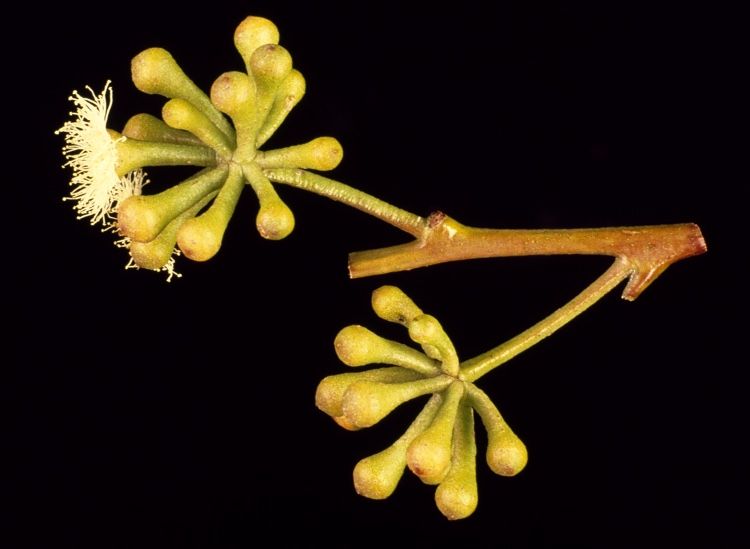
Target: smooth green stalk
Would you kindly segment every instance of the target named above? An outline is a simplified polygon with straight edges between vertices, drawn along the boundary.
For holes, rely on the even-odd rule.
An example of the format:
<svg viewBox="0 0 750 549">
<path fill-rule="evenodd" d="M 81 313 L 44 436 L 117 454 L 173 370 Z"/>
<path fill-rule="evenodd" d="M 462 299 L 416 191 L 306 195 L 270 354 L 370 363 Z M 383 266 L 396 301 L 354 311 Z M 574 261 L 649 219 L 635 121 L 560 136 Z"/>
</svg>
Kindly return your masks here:
<svg viewBox="0 0 750 549">
<path fill-rule="evenodd" d="M 208 147 L 202 145 L 150 142 L 126 138 L 116 143 L 118 158 L 118 162 L 116 166 L 116 172 L 119 177 L 139 168 L 150 166 L 165 166 L 184 165 L 208 167 L 217 165 L 217 157 L 215 151 Z"/>
<path fill-rule="evenodd" d="M 422 236 L 425 226 L 425 219 L 417 215 L 396 207 L 388 203 L 340 182 L 315 174 L 298 169 L 282 168 L 263 169 L 264 174 L 272 181 L 288 185 L 318 194 L 342 203 L 373 216 L 406 232 L 416 237 Z"/>
<path fill-rule="evenodd" d="M 131 62 L 131 71 L 132 79 L 137 88 L 147 94 L 158 94 L 170 98 L 179 98 L 187 100 L 202 112 L 230 139 L 234 139 L 234 130 L 230 124 L 211 102 L 208 96 L 185 74 L 169 52 L 161 48 L 149 48 L 138 54 Z"/>
<path fill-rule="evenodd" d="M 405 432 L 388 448 L 376 454 L 360 460 L 354 468 L 353 477 L 356 492 L 360 495 L 373 499 L 385 499 L 393 493 L 406 467 L 406 457 L 407 449 L 411 442 L 431 424 L 443 400 L 440 394 L 433 394 L 420 413 Z"/>
<path fill-rule="evenodd" d="M 168 101 L 162 108 L 162 117 L 168 125 L 176 129 L 187 131 L 194 135 L 202 142 L 210 147 L 225 160 L 231 159 L 233 143 L 208 117 L 191 103 L 181 98 L 176 98 Z"/>
<path fill-rule="evenodd" d="M 629 276 L 632 272 L 632 268 L 625 259 L 618 258 L 610 268 L 577 296 L 565 305 L 538 323 L 506 342 L 479 356 L 464 362 L 461 367 L 460 378 L 472 382 L 494 369 L 553 333 L 590 307 Z"/>
<path fill-rule="evenodd" d="M 178 184 L 157 194 L 151 195 L 134 195 L 124 200 L 118 209 L 118 228 L 121 234 L 139 242 L 147 242 L 157 237 L 162 231 L 174 218 L 190 208 L 218 188 L 226 178 L 228 171 L 226 164 L 213 168 L 207 168 Z"/>
</svg>

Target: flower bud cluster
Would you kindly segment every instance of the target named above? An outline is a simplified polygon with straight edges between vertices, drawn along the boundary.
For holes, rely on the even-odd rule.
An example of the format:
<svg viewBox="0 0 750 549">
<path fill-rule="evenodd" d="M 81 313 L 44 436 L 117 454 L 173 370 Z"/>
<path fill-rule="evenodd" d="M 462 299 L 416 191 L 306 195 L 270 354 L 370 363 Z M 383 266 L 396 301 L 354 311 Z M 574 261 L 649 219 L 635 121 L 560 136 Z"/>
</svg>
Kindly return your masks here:
<svg viewBox="0 0 750 549">
<path fill-rule="evenodd" d="M 262 237 L 274 240 L 285 238 L 294 229 L 295 218 L 263 171 L 282 168 L 330 170 L 337 166 L 343 157 L 342 146 L 333 137 L 321 137 L 299 145 L 279 149 L 261 150 L 305 93 L 305 78 L 293 67 L 290 53 L 280 44 L 277 27 L 265 18 L 251 16 L 242 21 L 235 31 L 234 43 L 244 62 L 244 71 L 223 72 L 214 82 L 208 95 L 192 82 L 167 50 L 152 47 L 138 54 L 131 62 L 132 81 L 141 92 L 167 97 L 159 118 L 142 112 L 130 118 L 120 133 L 105 127 L 113 95 L 108 83 L 101 95 L 89 99 L 75 92 L 71 98 L 78 109 L 58 133 L 65 133 L 67 166 L 73 167 L 71 198 L 80 217 L 90 217 L 93 224 L 101 221 L 106 228 L 116 228 L 123 238 L 120 243 L 129 249 L 133 266 L 156 270 L 170 269 L 176 249 L 191 260 L 206 261 L 217 253 L 244 186 L 249 183 L 260 203 L 255 226 Z M 153 195 L 142 195 L 143 166 L 193 165 L 203 168 L 184 181 Z"/>
<path fill-rule="evenodd" d="M 488 433 L 487 463 L 496 474 L 513 477 L 523 469 L 527 460 L 526 448 L 505 422 L 497 409 L 484 392 L 463 377 L 460 363 L 452 343 L 436 318 L 426 314 L 398 288 L 384 285 L 373 293 L 372 304 L 375 313 L 384 320 L 401 324 L 408 330 L 410 338 L 421 346 L 421 350 L 382 337 L 359 325 L 346 326 L 336 337 L 334 344 L 337 355 L 344 364 L 353 368 L 376 364 L 382 366 L 325 377 L 318 385 L 315 404 L 345 429 L 356 430 L 374 425 L 404 402 L 425 395 L 431 395 L 424 408 L 403 435 L 385 450 L 359 461 L 353 472 L 355 489 L 360 494 L 371 499 L 384 499 L 392 494 L 407 466 L 424 484 L 437 485 L 435 500 L 440 511 L 450 520 L 464 518 L 474 513 L 478 502 L 474 413 L 479 415 Z"/>
</svg>

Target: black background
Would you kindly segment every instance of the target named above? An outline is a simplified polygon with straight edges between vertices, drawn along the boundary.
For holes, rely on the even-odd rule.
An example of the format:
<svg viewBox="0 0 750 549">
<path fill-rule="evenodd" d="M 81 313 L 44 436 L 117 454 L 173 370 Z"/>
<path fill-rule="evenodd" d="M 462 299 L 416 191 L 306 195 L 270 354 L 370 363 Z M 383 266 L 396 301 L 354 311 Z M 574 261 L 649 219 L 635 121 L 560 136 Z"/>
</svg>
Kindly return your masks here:
<svg viewBox="0 0 750 549">
<path fill-rule="evenodd" d="M 730 14 L 609 3 L 507 4 L 460 3 L 447 10 L 383 3 L 216 2 L 199 7 L 157 2 L 51 8 L 18 18 L 23 37 L 9 47 L 6 93 L 14 167 L 5 195 L 12 226 L 7 234 L 10 359 L 4 454 L 12 458 L 4 517 L 9 547 L 100 547 L 405 546 L 415 542 L 468 547 L 641 547 L 690 542 L 703 547 L 741 546 L 747 535 L 744 386 L 737 377 L 748 361 L 737 345 L 747 326 L 741 282 L 747 263 L 739 232 L 748 177 L 728 168 L 740 149 L 732 136 L 737 122 L 735 47 Z M 633 304 L 611 293 L 582 317 L 480 382 L 529 448 L 529 466 L 512 480 L 492 475 L 479 454 L 480 505 L 472 518 L 449 524 L 434 507 L 433 490 L 406 473 L 393 497 L 377 503 L 355 495 L 350 472 L 357 460 L 390 445 L 420 407 L 411 402 L 368 431 L 345 432 L 313 406 L 314 389 L 321 377 L 344 370 L 331 348 L 337 330 L 354 322 L 406 342 L 406 335 L 378 320 L 369 308 L 369 293 L 380 284 L 396 284 L 441 320 L 463 358 L 474 356 L 518 333 L 567 301 L 606 268 L 610 259 L 594 257 L 517 258 L 466 262 L 351 282 L 346 275 L 346 253 L 406 241 L 396 230 L 336 203 L 288 187 L 278 189 L 298 219 L 295 232 L 283 242 L 264 242 L 254 230 L 255 197 L 245 192 L 218 256 L 204 265 L 178 260 L 182 278 L 167 284 L 161 274 L 123 270 L 127 254 L 111 245 L 112 237 L 77 221 L 64 197 L 69 173 L 60 169 L 61 138 L 52 133 L 65 122 L 70 91 L 113 81 L 115 99 L 109 124 L 117 129 L 136 111 L 158 113 L 164 99 L 140 94 L 129 81 L 129 58 L 148 46 L 166 47 L 204 90 L 219 73 L 243 66 L 231 43 L 234 26 L 250 13 L 271 18 L 307 82 L 308 94 L 268 145 L 286 146 L 329 134 L 342 141 L 346 157 L 331 176 L 423 216 L 437 208 L 470 225 L 510 228 L 569 227 L 695 222 L 702 227 L 710 252 L 673 266 Z M 177 181 L 179 170 L 150 170 L 150 192 Z"/>
</svg>

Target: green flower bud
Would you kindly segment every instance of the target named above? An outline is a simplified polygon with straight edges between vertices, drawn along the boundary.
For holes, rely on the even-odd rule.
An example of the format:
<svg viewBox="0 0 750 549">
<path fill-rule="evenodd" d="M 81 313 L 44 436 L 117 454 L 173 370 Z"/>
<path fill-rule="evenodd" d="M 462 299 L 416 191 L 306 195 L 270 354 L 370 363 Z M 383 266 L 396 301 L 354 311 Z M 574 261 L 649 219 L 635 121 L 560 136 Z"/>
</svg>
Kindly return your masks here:
<svg viewBox="0 0 750 549">
<path fill-rule="evenodd" d="M 337 416 L 332 418 L 338 425 L 347 430 L 352 431 L 357 431 L 361 429 L 361 428 L 355 425 L 354 425 L 345 415 Z"/>
<path fill-rule="evenodd" d="M 157 271 L 161 270 L 168 262 L 171 258 L 173 253 L 176 240 L 172 240 L 171 235 L 164 234 L 164 230 L 162 233 L 150 242 L 141 242 L 131 241 L 129 248 L 129 254 L 137 267 Z"/>
<path fill-rule="evenodd" d="M 468 384 L 469 393 L 471 404 L 480 416 L 488 435 L 488 444 L 486 454 L 486 460 L 492 471 L 499 475 L 506 476 L 513 476 L 519 473 L 526 465 L 528 456 L 526 447 L 505 422 L 499 411 L 486 394 L 473 384 Z"/>
<path fill-rule="evenodd" d="M 210 91 L 212 103 L 221 111 L 230 116 L 235 125 L 237 137 L 237 149 L 234 154 L 236 159 L 246 161 L 255 154 L 255 142 L 258 124 L 257 119 L 257 112 L 256 87 L 254 81 L 247 74 L 237 71 L 225 72 L 215 80 Z"/>
<path fill-rule="evenodd" d="M 255 82 L 257 91 L 257 122 L 256 133 L 264 125 L 276 97 L 278 89 L 290 73 L 292 69 L 292 60 L 288 51 L 281 46 L 274 44 L 268 44 L 258 47 L 250 58 L 249 70 Z"/>
<path fill-rule="evenodd" d="M 196 136 L 204 143 L 212 148 L 226 159 L 232 158 L 232 144 L 228 139 L 208 118 L 191 103 L 183 99 L 176 98 L 170 100 L 163 106 L 162 117 L 167 124 L 173 128 L 187 131 Z"/>
<path fill-rule="evenodd" d="M 358 325 L 352 325 L 344 328 L 338 333 L 334 341 L 334 348 L 339 359 L 347 365 L 355 367 L 366 365 L 379 361 L 382 356 L 388 354 L 389 341 L 375 334 L 366 328 Z"/>
<path fill-rule="evenodd" d="M 453 431 L 457 412 L 464 390 L 462 382 L 453 381 L 446 392 L 444 401 L 431 425 L 410 444 L 407 451 L 407 464 L 412 472 L 420 478 L 425 484 L 439 484 L 446 476 L 450 468 L 452 453 L 452 445 Z"/>
<path fill-rule="evenodd" d="M 118 228 L 120 233 L 136 242 L 148 242 L 156 238 L 162 230 L 180 211 L 175 211 L 174 202 L 161 200 L 159 195 L 133 195 L 122 201 L 118 208 Z"/>
<path fill-rule="evenodd" d="M 320 137 L 304 144 L 268 151 L 259 155 L 255 159 L 262 168 L 299 168 L 325 171 L 334 169 L 341 161 L 343 157 L 343 149 L 338 141 L 332 137 Z"/>
<path fill-rule="evenodd" d="M 349 386 L 344 395 L 342 406 L 343 414 L 355 425 L 359 427 L 368 427 L 377 423 L 397 407 L 407 401 L 412 399 L 441 389 L 450 384 L 451 378 L 440 376 L 408 382 L 391 384 L 365 380 L 356 381 Z"/>
<path fill-rule="evenodd" d="M 376 454 L 360 460 L 356 465 L 353 472 L 353 477 L 355 489 L 358 494 L 373 499 L 385 499 L 392 494 L 403 474 L 406 462 L 405 449 L 402 444 L 395 443 L 388 448 Z"/>
<path fill-rule="evenodd" d="M 256 217 L 256 227 L 260 235 L 264 238 L 270 240 L 280 240 L 288 236 L 293 230 L 295 226 L 295 219 L 292 211 L 277 195 L 275 198 L 269 197 L 261 203 L 260 209 Z"/>
<path fill-rule="evenodd" d="M 366 328 L 358 325 L 352 325 L 341 330 L 334 341 L 334 345 L 337 355 L 342 362 L 349 366 L 356 367 L 376 363 L 388 364 L 410 369 L 428 375 L 436 375 L 441 372 L 434 362 L 418 351 L 400 343 L 383 338 L 375 334 Z"/>
<path fill-rule="evenodd" d="M 186 221 L 181 227 L 177 235 L 177 244 L 184 255 L 194 261 L 206 261 L 212 258 L 220 249 L 226 224 L 224 225 L 214 211 L 213 215 L 206 213 L 198 217 Z"/>
<path fill-rule="evenodd" d="M 466 518 L 474 512 L 478 503 L 478 492 L 476 476 L 476 447 L 473 414 L 472 408 L 463 403 L 459 408 L 455 425 L 453 436 L 452 465 L 445 479 L 440 484 L 435 493 L 435 500 L 440 512 L 450 520 Z"/>
<path fill-rule="evenodd" d="M 424 314 L 418 316 L 408 323 L 409 336 L 414 341 L 421 344 L 426 354 L 431 358 L 442 361 L 442 368 L 444 372 L 454 376 L 458 375 L 459 369 L 459 363 L 456 351 L 450 339 L 445 332 L 437 319 L 430 315 Z"/>
<path fill-rule="evenodd" d="M 177 234 L 177 243 L 184 254 L 189 258 L 196 261 L 206 261 L 215 255 L 221 247 L 224 233 L 233 213 L 244 185 L 242 171 L 236 164 L 230 164 L 228 177 L 211 206 L 201 215 L 188 220 L 181 226 Z"/>
<path fill-rule="evenodd" d="M 256 148 L 260 148 L 275 132 L 285 119 L 289 113 L 304 96 L 306 89 L 306 84 L 303 76 L 297 69 L 293 69 L 282 82 L 278 89 L 270 110 L 264 123 L 258 133 L 256 144 Z"/>
<path fill-rule="evenodd" d="M 361 380 L 368 380 L 389 383 L 397 383 L 415 380 L 421 378 L 417 373 L 397 367 L 387 367 L 357 372 L 337 374 L 325 377 L 319 384 L 316 391 L 315 401 L 316 407 L 325 413 L 335 418 L 343 416 L 343 401 L 345 393 L 352 383 Z"/>
<path fill-rule="evenodd" d="M 245 177 L 255 192 L 260 203 L 259 213 L 256 217 L 256 227 L 262 237 L 272 240 L 278 240 L 284 238 L 290 234 L 294 227 L 294 217 L 292 212 L 280 198 L 271 183 L 256 162 L 246 162 L 241 165 Z"/>
<path fill-rule="evenodd" d="M 188 132 L 172 128 L 156 117 L 146 113 L 141 113 L 131 117 L 123 128 L 122 135 L 135 140 L 170 143 L 200 145 L 204 144 L 198 138 Z"/>
<path fill-rule="evenodd" d="M 166 270 L 171 274 L 175 274 L 173 268 L 173 258 L 178 230 L 184 221 L 194 216 L 215 196 L 217 192 L 212 192 L 173 220 L 160 232 L 158 236 L 149 242 L 130 241 L 129 252 L 134 264 L 138 267 L 157 271 Z"/>
<path fill-rule="evenodd" d="M 247 74 L 236 71 L 231 71 L 224 73 L 217 78 L 212 85 L 210 92 L 211 101 L 218 109 L 232 117 L 236 124 L 239 118 L 242 121 L 249 116 L 251 116 L 255 105 L 255 86 L 252 80 Z"/>
<path fill-rule="evenodd" d="M 249 16 L 242 21 L 235 30 L 234 37 L 234 43 L 236 48 L 248 66 L 252 55 L 258 47 L 267 44 L 278 44 L 279 40 L 279 33 L 277 27 L 269 20 L 261 17 L 253 16 Z"/>
<path fill-rule="evenodd" d="M 292 70 L 292 59 L 290 54 L 284 47 L 277 44 L 266 44 L 259 47 L 253 52 L 250 62 L 252 74 L 255 80 L 259 90 L 268 91 L 273 90 L 274 94 L 271 99 L 275 96 L 275 92 L 282 82 Z"/>
<path fill-rule="evenodd" d="M 213 169 L 206 169 L 177 185 L 155 195 L 136 195 L 126 198 L 118 207 L 117 225 L 120 233 L 136 242 L 148 242 L 156 238 L 173 219 L 194 205 L 208 194 L 217 189 L 227 175 L 227 167 L 218 167 Z"/>
<path fill-rule="evenodd" d="M 374 291 L 372 295 L 372 307 L 378 317 L 388 321 L 401 324 L 405 326 L 417 317 L 423 314 L 422 310 L 401 290 L 394 286 L 382 286 Z"/>
<path fill-rule="evenodd" d="M 404 434 L 388 448 L 379 453 L 361 460 L 354 468 L 353 477 L 355 488 L 358 494 L 373 499 L 384 499 L 391 495 L 395 489 L 402 475 L 406 465 L 406 450 L 411 441 L 431 423 L 443 398 L 438 394 L 432 396 L 423 409 Z"/>
<path fill-rule="evenodd" d="M 187 100 L 195 106 L 202 112 L 228 137 L 234 136 L 234 131 L 229 123 L 216 109 L 203 91 L 189 78 L 185 74 L 168 51 L 161 48 L 149 48 L 135 56 L 131 63 L 131 71 L 132 79 L 137 88 L 147 94 L 158 94 L 170 98 L 179 98 Z"/>
<path fill-rule="evenodd" d="M 506 476 L 515 476 L 525 467 L 528 460 L 528 455 L 527 450 L 524 444 L 506 424 L 504 428 L 500 427 L 492 430 L 488 429 L 488 445 L 486 455 L 487 462 L 492 471 L 499 475 Z"/>
</svg>

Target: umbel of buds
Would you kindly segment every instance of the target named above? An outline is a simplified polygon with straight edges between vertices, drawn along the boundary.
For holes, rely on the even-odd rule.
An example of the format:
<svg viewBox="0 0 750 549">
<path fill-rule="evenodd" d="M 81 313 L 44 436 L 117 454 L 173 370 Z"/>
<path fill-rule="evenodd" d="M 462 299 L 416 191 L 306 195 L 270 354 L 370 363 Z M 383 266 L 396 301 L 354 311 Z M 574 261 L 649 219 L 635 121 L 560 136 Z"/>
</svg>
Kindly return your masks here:
<svg viewBox="0 0 750 549">
<path fill-rule="evenodd" d="M 479 416 L 489 436 L 485 459 L 493 472 L 505 476 L 517 475 L 524 467 L 528 458 L 525 446 L 508 426 L 489 397 L 471 381 L 467 380 L 452 343 L 437 319 L 422 312 L 416 304 L 397 287 L 383 285 L 372 294 L 372 307 L 380 318 L 406 326 L 411 339 L 420 345 L 421 350 L 379 336 L 364 327 L 356 325 L 346 327 L 336 336 L 334 344 L 337 355 L 345 365 L 355 368 L 376 364 L 382 366 L 325 377 L 316 391 L 316 406 L 345 428 L 352 430 L 373 426 L 403 402 L 425 395 L 431 395 L 425 406 L 401 437 L 386 449 L 357 463 L 353 473 L 355 489 L 359 494 L 372 499 L 384 499 L 392 494 L 407 466 L 424 484 L 437 485 L 435 500 L 440 511 L 450 520 L 465 518 L 473 513 L 478 503 L 476 472 L 475 411 Z"/>
<path fill-rule="evenodd" d="M 160 118 L 143 113 L 131 117 L 120 133 L 105 127 L 113 95 L 108 83 L 101 95 L 88 98 L 75 92 L 71 98 L 78 110 L 58 132 L 65 134 L 66 165 L 73 169 L 71 198 L 80 217 L 90 217 L 92 224 L 100 222 L 107 228 L 115 228 L 123 237 L 120 244 L 129 248 L 133 266 L 173 272 L 170 264 L 176 246 L 189 260 L 206 261 L 217 253 L 244 186 L 250 184 L 260 204 L 255 224 L 262 238 L 281 240 L 291 233 L 296 222 L 291 211 L 278 194 L 264 170 L 284 168 L 330 170 L 338 166 L 343 154 L 341 145 L 333 137 L 321 137 L 300 145 L 264 151 L 263 147 L 305 93 L 305 81 L 301 73 L 293 68 L 290 53 L 280 44 L 277 27 L 267 19 L 251 16 L 242 21 L 235 31 L 234 43 L 244 63 L 244 71 L 225 72 L 215 80 L 208 96 L 191 81 L 168 51 L 152 47 L 136 55 L 131 64 L 132 80 L 141 92 L 167 97 Z M 203 168 L 183 182 L 152 195 L 141 195 L 144 166 L 194 165 Z"/>
</svg>

